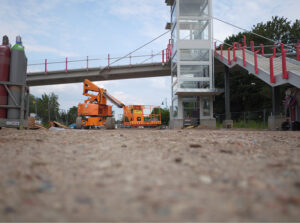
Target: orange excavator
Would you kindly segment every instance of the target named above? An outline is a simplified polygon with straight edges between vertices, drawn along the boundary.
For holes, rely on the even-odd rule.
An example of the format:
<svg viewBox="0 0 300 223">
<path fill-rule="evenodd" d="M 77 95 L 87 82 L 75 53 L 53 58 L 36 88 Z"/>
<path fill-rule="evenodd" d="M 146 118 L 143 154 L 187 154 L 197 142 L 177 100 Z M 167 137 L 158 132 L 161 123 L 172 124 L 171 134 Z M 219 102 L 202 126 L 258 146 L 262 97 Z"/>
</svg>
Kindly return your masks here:
<svg viewBox="0 0 300 223">
<path fill-rule="evenodd" d="M 115 121 L 112 114 L 112 106 L 107 105 L 107 99 L 119 108 L 123 108 L 123 126 L 137 127 L 142 126 L 152 127 L 161 125 L 161 114 L 160 107 L 141 105 L 131 105 L 127 106 L 111 95 L 107 91 L 107 90 L 99 87 L 90 81 L 85 78 L 83 89 L 83 95 L 88 97 L 88 99 L 78 105 L 78 116 L 76 120 L 76 129 L 85 128 L 93 128 L 101 126 L 105 126 L 107 129 L 115 129 Z M 151 111 L 148 114 L 145 113 L 145 110 Z M 83 120 L 82 117 L 87 117 L 87 120 Z M 92 92 L 97 93 L 92 95 Z"/>
</svg>

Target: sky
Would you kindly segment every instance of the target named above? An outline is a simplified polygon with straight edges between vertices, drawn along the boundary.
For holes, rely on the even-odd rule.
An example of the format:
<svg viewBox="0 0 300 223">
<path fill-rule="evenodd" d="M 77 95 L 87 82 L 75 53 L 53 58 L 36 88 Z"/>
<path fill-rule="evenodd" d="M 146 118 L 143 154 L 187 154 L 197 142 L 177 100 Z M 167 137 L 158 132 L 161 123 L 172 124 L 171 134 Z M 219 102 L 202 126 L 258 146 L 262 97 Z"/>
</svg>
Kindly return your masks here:
<svg viewBox="0 0 300 223">
<path fill-rule="evenodd" d="M 165 25 L 170 19 L 170 9 L 163 0 L 40 0 L 0 0 L 0 36 L 8 35 L 11 43 L 15 44 L 15 37 L 21 34 L 29 64 L 42 64 L 47 57 L 48 62 L 64 61 L 67 56 L 69 60 L 85 59 L 88 55 L 91 58 L 103 59 L 89 64 L 89 66 L 104 66 L 108 63 L 105 59 L 109 53 L 112 58 L 123 56 L 147 42 L 165 32 Z M 249 1 L 241 0 L 213 0 L 213 16 L 249 30 L 255 23 L 269 21 L 273 16 L 283 16 L 293 21 L 299 18 L 300 0 L 253 0 Z M 171 104 L 171 82 L 170 77 L 154 78 L 97 82 L 95 83 L 104 88 L 111 94 L 126 104 L 138 104 L 161 105 L 164 100 Z M 53 92 L 59 96 L 60 108 L 66 110 L 87 99 L 82 94 L 82 83 L 76 84 L 56 85 L 37 87 L 31 87 L 31 93 L 36 96 L 40 96 L 44 93 L 49 93 Z M 214 39 L 223 40 L 228 36 L 241 31 L 217 21 L 214 21 Z M 157 53 L 166 47 L 169 35 L 166 35 L 145 48 L 139 51 L 134 55 L 149 55 Z M 64 69 L 64 64 L 48 65 L 48 70 Z M 69 64 L 69 68 L 86 67 L 85 62 L 75 64 Z M 41 70 L 43 66 L 28 66 L 30 72 Z M 150 57 L 138 59 L 132 59 L 132 63 L 137 63 Z M 157 56 L 152 61 L 161 61 L 161 56 Z M 120 63 L 130 63 L 124 60 Z M 121 112 L 114 108 L 117 114 Z"/>
</svg>

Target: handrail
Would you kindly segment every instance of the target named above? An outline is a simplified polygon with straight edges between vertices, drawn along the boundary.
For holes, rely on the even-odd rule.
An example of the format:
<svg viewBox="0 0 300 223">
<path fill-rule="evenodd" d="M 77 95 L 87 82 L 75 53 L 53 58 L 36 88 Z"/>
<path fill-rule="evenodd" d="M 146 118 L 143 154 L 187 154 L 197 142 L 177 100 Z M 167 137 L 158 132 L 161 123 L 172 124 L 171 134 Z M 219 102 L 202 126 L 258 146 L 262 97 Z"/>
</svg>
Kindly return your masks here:
<svg viewBox="0 0 300 223">
<path fill-rule="evenodd" d="M 246 58 L 245 54 L 246 46 L 243 46 L 243 66 L 246 67 Z"/>
<path fill-rule="evenodd" d="M 258 74 L 258 67 L 257 54 L 260 50 L 258 50 L 254 52 L 254 58 L 255 70 L 255 74 Z"/>
<path fill-rule="evenodd" d="M 286 52 L 289 50 L 284 49 L 284 45 L 282 42 L 281 46 L 282 60 L 282 67 L 283 77 L 281 78 L 286 79 L 290 78 L 289 77 L 287 71 L 286 56 Z"/>
<path fill-rule="evenodd" d="M 299 50 L 300 47 L 298 43 L 295 47 L 296 47 L 296 49 L 297 61 L 300 61 L 300 48 Z"/>
<path fill-rule="evenodd" d="M 264 56 L 264 44 L 260 44 L 261 50 L 261 55 Z"/>
<path fill-rule="evenodd" d="M 251 49 L 252 52 L 256 51 L 255 50 L 254 45 L 254 41 L 250 41 Z"/>
<path fill-rule="evenodd" d="M 231 56 L 230 51 L 232 47 L 229 47 L 228 50 L 228 64 L 231 65 L 232 64 L 231 61 Z"/>
<path fill-rule="evenodd" d="M 237 62 L 235 61 L 237 61 L 236 54 L 236 44 L 238 44 L 236 41 L 233 45 L 233 61 Z"/>
<path fill-rule="evenodd" d="M 219 47 L 221 47 L 221 60 L 223 60 L 223 44 Z"/>
<path fill-rule="evenodd" d="M 276 79 L 274 75 L 274 65 L 273 61 L 274 57 L 270 57 L 269 61 L 270 59 L 270 82 L 275 84 L 276 83 Z"/>
</svg>

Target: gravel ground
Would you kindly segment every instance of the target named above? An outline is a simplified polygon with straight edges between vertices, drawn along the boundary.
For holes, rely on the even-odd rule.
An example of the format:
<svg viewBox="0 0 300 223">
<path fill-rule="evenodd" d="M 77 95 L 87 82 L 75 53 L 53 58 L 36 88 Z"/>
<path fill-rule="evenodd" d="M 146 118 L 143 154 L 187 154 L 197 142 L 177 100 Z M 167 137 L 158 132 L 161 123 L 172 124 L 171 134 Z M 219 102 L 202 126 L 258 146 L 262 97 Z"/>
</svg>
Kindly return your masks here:
<svg viewBox="0 0 300 223">
<path fill-rule="evenodd" d="M 283 132 L 232 130 L 140 130 L 48 131 L 21 131 L 10 129 L 1 129 L 0 137 L 0 221 L 137 221 L 252 221 L 300 221 L 300 132 Z"/>
</svg>

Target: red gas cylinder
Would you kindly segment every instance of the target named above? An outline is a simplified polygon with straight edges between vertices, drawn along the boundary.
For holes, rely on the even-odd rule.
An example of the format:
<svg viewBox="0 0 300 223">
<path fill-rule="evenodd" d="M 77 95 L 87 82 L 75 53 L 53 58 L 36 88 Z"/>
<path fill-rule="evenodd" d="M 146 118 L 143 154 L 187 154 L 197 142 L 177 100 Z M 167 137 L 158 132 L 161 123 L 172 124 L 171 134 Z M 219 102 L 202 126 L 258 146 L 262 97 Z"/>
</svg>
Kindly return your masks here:
<svg viewBox="0 0 300 223">
<path fill-rule="evenodd" d="M 3 39 L 2 45 L 0 45 L 0 81 L 7 81 L 9 80 L 10 64 L 11 53 L 10 52 L 9 41 L 7 36 L 4 36 Z M 0 85 L 0 105 L 7 105 L 8 100 L 8 94 L 4 86 L 2 85 Z M 1 108 L 0 109 L 0 119 L 5 119 L 7 114 L 7 109 Z"/>
</svg>

